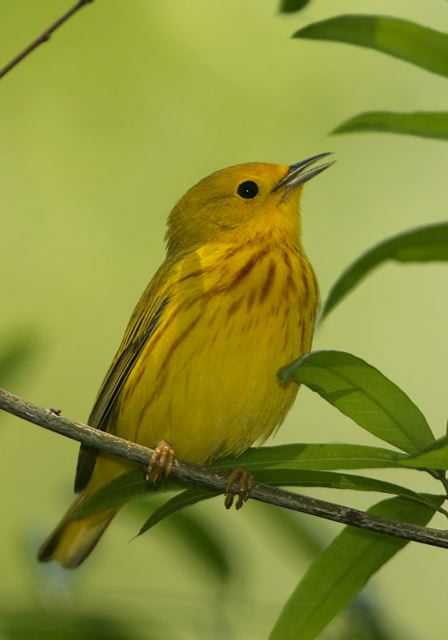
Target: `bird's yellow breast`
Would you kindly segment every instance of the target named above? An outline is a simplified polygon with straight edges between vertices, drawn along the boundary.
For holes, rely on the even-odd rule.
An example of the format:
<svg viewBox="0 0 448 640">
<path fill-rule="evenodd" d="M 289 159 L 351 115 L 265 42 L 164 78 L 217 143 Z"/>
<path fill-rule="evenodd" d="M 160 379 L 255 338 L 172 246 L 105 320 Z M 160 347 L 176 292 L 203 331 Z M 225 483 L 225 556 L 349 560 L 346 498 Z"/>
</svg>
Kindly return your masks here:
<svg viewBox="0 0 448 640">
<path fill-rule="evenodd" d="M 314 274 L 304 254 L 290 245 L 267 242 L 242 245 L 221 245 L 203 247 L 180 261 L 170 275 L 171 293 L 159 323 L 138 359 L 123 388 L 115 428 L 116 434 L 151 447 L 163 439 L 169 441 L 178 457 L 202 464 L 222 455 L 240 453 L 257 440 L 264 440 L 283 420 L 297 393 L 297 385 L 279 383 L 277 372 L 280 367 L 309 350 L 313 331 L 318 295 Z"/>
</svg>

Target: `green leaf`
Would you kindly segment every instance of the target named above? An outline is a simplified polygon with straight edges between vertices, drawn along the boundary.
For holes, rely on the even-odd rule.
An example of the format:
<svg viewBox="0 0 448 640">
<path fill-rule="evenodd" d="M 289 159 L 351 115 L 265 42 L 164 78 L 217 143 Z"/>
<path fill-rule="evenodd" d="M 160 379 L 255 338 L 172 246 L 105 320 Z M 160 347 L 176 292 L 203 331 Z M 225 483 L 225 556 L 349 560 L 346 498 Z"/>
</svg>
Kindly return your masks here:
<svg viewBox="0 0 448 640">
<path fill-rule="evenodd" d="M 326 40 L 351 44 L 373 49 L 390 55 L 442 76 L 448 77 L 448 34 L 405 20 L 386 16 L 356 15 L 343 15 L 314 23 L 297 31 L 292 37 L 297 38 Z"/>
<path fill-rule="evenodd" d="M 141 469 L 137 469 L 122 475 L 101 488 L 89 498 L 78 508 L 74 514 L 74 518 L 81 518 L 110 507 L 119 505 L 124 503 L 133 497 L 149 493 L 162 493 L 181 489 L 184 485 L 173 479 L 169 479 L 156 486 L 152 483 L 145 480 L 144 474 Z"/>
<path fill-rule="evenodd" d="M 424 137 L 448 140 L 448 112 L 417 112 L 409 113 L 383 112 L 379 111 L 377 112 L 369 112 L 357 115 L 344 122 L 332 131 L 333 134 L 360 132 L 381 132 L 416 135 Z"/>
<path fill-rule="evenodd" d="M 281 13 L 293 13 L 301 10 L 309 4 L 310 0 L 281 0 L 279 9 Z"/>
<path fill-rule="evenodd" d="M 361 445 L 330 443 L 299 443 L 274 447 L 262 447 L 250 449 L 237 458 L 229 457 L 216 461 L 212 467 L 227 470 L 241 466 L 260 477 L 260 472 L 266 472 L 271 469 L 289 472 L 304 470 L 314 471 L 344 469 L 389 468 L 427 468 L 417 455 L 412 457 L 389 449 Z M 106 508 L 121 504 L 134 497 L 149 494 L 160 494 L 182 489 L 184 485 L 174 479 L 165 480 L 160 486 L 156 487 L 144 480 L 142 470 L 136 469 L 114 480 L 97 491 L 76 511 L 75 517 L 84 517 Z M 206 498 L 220 494 L 215 492 L 193 487 L 173 498 L 175 508 L 179 499 L 180 506 L 173 511 Z M 431 468 L 446 468 L 445 453 L 440 452 Z M 155 519 L 150 525 L 156 524 L 160 515 L 165 516 L 161 514 L 154 514 Z"/>
<path fill-rule="evenodd" d="M 448 440 L 446 436 L 441 438 L 425 449 L 410 456 L 405 456 L 401 461 L 401 466 L 425 469 L 429 469 L 448 470 Z"/>
<path fill-rule="evenodd" d="M 250 449 L 237 458 L 233 457 L 222 458 L 214 463 L 212 467 L 226 470 L 230 470 L 241 465 L 251 473 L 271 468 L 293 470 L 320 470 L 382 468 L 400 468 L 402 459 L 406 460 L 406 467 L 413 467 L 406 455 L 384 448 L 347 444 L 321 444 L 299 443 L 297 444 L 255 448 Z M 103 509 L 121 504 L 134 497 L 149 494 L 158 494 L 181 489 L 185 486 L 172 478 L 165 481 L 157 487 L 146 481 L 141 470 L 137 469 L 120 476 L 100 489 L 82 504 L 75 513 L 75 517 L 84 517 Z"/>
<path fill-rule="evenodd" d="M 252 448 L 237 458 L 224 458 L 215 462 L 212 467 L 224 469 L 231 469 L 237 466 L 241 466 L 251 472 L 272 468 L 315 470 L 353 469 L 372 468 L 389 468 L 400 467 L 400 460 L 406 458 L 405 454 L 385 448 L 351 444 L 329 443 L 297 443 L 297 444 Z"/>
<path fill-rule="evenodd" d="M 266 509 L 263 504 L 259 504 L 259 509 L 252 509 L 256 516 L 264 519 L 265 524 L 255 524 L 257 531 L 264 532 L 267 539 L 275 538 L 276 542 L 275 549 L 282 558 L 287 557 L 290 566 L 294 566 L 295 562 L 303 563 L 304 557 L 311 561 L 325 548 L 327 535 L 322 530 L 319 519 L 311 518 L 304 514 L 284 509 Z M 342 614 L 343 618 L 342 624 L 345 634 L 336 636 L 341 639 L 372 640 L 397 640 L 396 630 L 389 632 L 389 626 L 382 608 L 370 590 L 367 594 L 358 594 Z"/>
<path fill-rule="evenodd" d="M 433 443 L 434 437 L 425 418 L 419 409 L 403 391 L 380 372 L 363 360 L 351 354 L 337 351 L 317 351 L 308 354 L 280 370 L 279 375 L 282 381 L 294 379 L 298 384 L 304 384 L 352 419 L 360 426 L 379 438 L 409 453 L 414 453 Z"/>
<path fill-rule="evenodd" d="M 277 486 L 323 487 L 335 489 L 365 491 L 371 491 L 396 495 L 406 497 L 427 505 L 432 508 L 434 507 L 434 500 L 429 500 L 422 495 L 400 485 L 372 478 L 352 474 L 320 471 L 308 471 L 286 470 L 271 469 L 269 470 L 258 472 L 256 478 L 258 481 Z M 448 516 L 448 512 L 440 508 L 441 512 Z"/>
<path fill-rule="evenodd" d="M 256 524 L 257 529 L 263 531 L 267 530 L 276 540 L 275 551 L 282 557 L 287 553 L 289 566 L 294 566 L 295 561 L 303 563 L 303 557 L 313 560 L 326 546 L 325 540 L 327 537 L 322 530 L 319 519 L 311 518 L 304 514 L 284 509 L 268 509 L 261 503 L 258 509 L 252 508 L 252 512 L 262 520 L 261 525 Z M 390 632 L 383 611 L 373 594 L 369 592 L 368 594 L 359 594 L 343 612 L 345 635 L 340 637 L 367 640 L 397 640 L 395 630 Z"/>
<path fill-rule="evenodd" d="M 409 541 L 351 527 L 346 527 L 320 555 L 299 583 L 284 607 L 270 635 L 270 640 L 313 640 L 337 613 L 347 606 L 375 572 L 409 542 Z M 410 523 L 425 525 L 429 522 L 435 510 L 407 499 L 399 497 L 383 501 L 369 509 L 369 513 Z M 443 502 L 440 497 L 439 505 Z"/>
<path fill-rule="evenodd" d="M 257 472 L 256 477 L 257 481 L 277 486 L 324 487 L 338 489 L 381 492 L 404 496 L 433 508 L 438 496 L 429 498 L 425 495 L 417 493 L 400 485 L 379 480 L 356 475 L 330 472 L 302 471 L 283 469 L 271 469 Z M 204 487 L 191 487 L 174 496 L 154 511 L 141 528 L 137 535 L 141 535 L 162 521 L 183 509 L 204 500 L 215 497 L 221 493 Z M 448 512 L 438 508 L 438 502 L 435 507 L 448 517 Z"/>
<path fill-rule="evenodd" d="M 257 531 L 266 532 L 266 536 L 270 538 L 274 537 L 276 541 L 275 548 L 281 556 L 287 554 L 289 564 L 293 565 L 295 558 L 302 563 L 304 556 L 312 560 L 325 548 L 324 537 L 319 519 L 313 519 L 303 514 L 283 509 L 266 509 L 260 503 L 260 508 L 254 511 L 265 519 L 266 526 L 257 526 Z M 396 640 L 395 631 L 389 633 L 389 626 L 381 607 L 372 593 L 358 594 L 343 614 L 343 625 L 345 632 L 344 638 L 371 640 Z"/>
<path fill-rule="evenodd" d="M 154 511 L 150 517 L 146 521 L 139 531 L 137 535 L 141 535 L 160 522 L 169 516 L 186 507 L 191 506 L 203 500 L 211 498 L 220 494 L 221 492 L 206 488 L 207 487 L 198 487 L 191 487 L 173 497 L 160 507 Z"/>
<path fill-rule="evenodd" d="M 448 261 L 448 223 L 444 222 L 433 225 L 417 228 L 386 239 L 359 257 L 339 278 L 333 286 L 323 308 L 321 319 L 325 318 L 332 309 L 372 270 L 384 261 L 393 260 L 400 262 Z"/>
</svg>

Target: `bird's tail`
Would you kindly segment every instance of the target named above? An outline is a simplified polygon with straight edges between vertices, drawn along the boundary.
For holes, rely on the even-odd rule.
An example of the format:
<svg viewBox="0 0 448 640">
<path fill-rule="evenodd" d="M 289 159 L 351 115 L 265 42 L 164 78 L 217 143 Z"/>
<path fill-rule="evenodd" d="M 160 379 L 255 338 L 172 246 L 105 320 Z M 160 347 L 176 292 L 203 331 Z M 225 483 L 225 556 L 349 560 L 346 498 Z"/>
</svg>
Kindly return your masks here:
<svg viewBox="0 0 448 640">
<path fill-rule="evenodd" d="M 82 493 L 75 501 L 61 522 L 40 547 L 38 554 L 39 561 L 46 562 L 56 559 L 64 568 L 74 568 L 80 565 L 91 552 L 116 513 L 119 508 L 108 509 L 81 519 L 74 519 L 70 516 L 81 506 L 83 499 Z"/>
<path fill-rule="evenodd" d="M 123 465 L 110 458 L 99 456 L 95 468 L 92 478 L 85 490 L 77 497 L 59 524 L 44 542 L 40 548 L 38 554 L 39 561 L 46 562 L 56 559 L 64 568 L 77 568 L 94 548 L 109 524 L 123 504 L 121 504 L 96 512 L 84 517 L 76 518 L 76 513 L 91 495 L 99 488 L 124 472 Z"/>
</svg>

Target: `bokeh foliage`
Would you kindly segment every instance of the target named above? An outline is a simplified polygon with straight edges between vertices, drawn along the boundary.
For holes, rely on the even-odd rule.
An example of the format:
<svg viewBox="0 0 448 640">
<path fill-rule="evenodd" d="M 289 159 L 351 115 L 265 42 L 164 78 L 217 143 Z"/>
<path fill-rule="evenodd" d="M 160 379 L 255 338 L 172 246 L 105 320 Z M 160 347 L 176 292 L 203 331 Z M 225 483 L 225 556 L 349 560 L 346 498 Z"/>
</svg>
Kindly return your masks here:
<svg viewBox="0 0 448 640">
<path fill-rule="evenodd" d="M 200 156 L 193 169 L 199 176 L 221 164 L 229 163 L 231 158 L 246 160 L 253 154 L 291 153 L 290 129 L 296 121 L 295 113 L 303 98 L 304 91 L 310 102 L 310 113 L 314 124 L 313 136 L 321 135 L 322 128 L 332 129 L 337 121 L 330 100 L 334 88 L 322 82 L 320 65 L 326 62 L 326 53 L 321 59 L 317 53 L 313 63 L 316 76 L 312 82 L 303 82 L 303 57 L 300 55 L 300 41 L 290 42 L 288 52 L 290 74 L 295 71 L 301 81 L 297 91 L 280 82 L 282 97 L 288 95 L 291 106 L 288 124 L 285 119 L 284 105 L 279 105 L 278 91 L 272 92 L 272 83 L 278 78 L 278 64 L 271 68 L 261 61 L 260 46 L 266 47 L 253 28 L 239 30 L 239 38 L 249 43 L 247 50 L 240 44 L 234 58 L 231 58 L 231 49 L 222 48 L 227 34 L 224 33 L 215 48 L 222 54 L 225 51 L 229 58 L 214 57 L 211 45 L 216 42 L 207 42 L 207 32 L 213 33 L 211 28 L 214 18 L 204 17 L 196 36 L 201 35 L 194 47 L 180 36 L 184 8 L 179 2 L 166 3 L 165 8 L 145 8 L 142 3 L 136 3 L 132 10 L 120 8 L 118 3 L 111 2 L 107 9 L 107 22 L 112 25 L 113 37 L 108 39 L 104 33 L 105 9 L 98 1 L 90 19 L 86 12 L 82 24 L 68 26 L 66 35 L 61 33 L 58 54 L 49 50 L 40 56 L 40 65 L 36 60 L 29 60 L 29 69 L 17 70 L 17 76 L 11 79 L 10 96 L 3 107 L 3 121 L 23 129 L 25 121 L 26 136 L 19 137 L 19 150 L 26 152 L 27 165 L 19 162 L 22 158 L 13 156 L 9 169 L 17 184 L 13 182 L 11 190 L 4 189 L 5 206 L 12 202 L 18 211 L 24 210 L 26 200 L 14 202 L 13 195 L 19 184 L 22 186 L 25 172 L 28 178 L 25 184 L 31 202 L 34 196 L 37 206 L 27 205 L 34 216 L 26 220 L 25 235 L 30 234 L 30 244 L 35 240 L 43 240 L 43 249 L 34 255 L 31 250 L 31 262 L 44 253 L 49 267 L 37 268 L 32 288 L 36 291 L 46 291 L 37 275 L 42 273 L 51 275 L 46 286 L 54 288 L 47 305 L 51 313 L 48 314 L 47 331 L 62 324 L 64 330 L 59 333 L 61 343 L 83 334 L 83 331 L 93 331 L 93 342 L 86 341 L 85 348 L 92 351 L 105 340 L 110 342 L 109 348 L 114 348 L 107 322 L 114 309 L 114 295 L 106 296 L 101 285 L 110 276 L 110 290 L 125 287 L 129 279 L 129 265 L 131 262 L 133 272 L 141 274 L 144 264 L 147 272 L 147 259 L 143 251 L 147 248 L 147 238 L 141 233 L 135 233 L 134 228 L 146 230 L 147 235 L 161 234 L 160 218 L 147 222 L 140 194 L 148 191 L 148 167 L 150 168 L 149 175 L 153 186 L 158 176 L 165 191 L 163 194 L 151 191 L 151 204 L 166 211 L 176 198 L 191 181 L 188 174 L 191 168 L 182 177 L 183 185 L 174 184 L 179 171 L 173 171 L 177 151 L 181 160 L 189 160 L 193 144 Z M 189 510 L 185 519 L 182 511 L 167 519 L 161 527 L 170 527 L 169 545 L 179 546 L 182 561 L 175 563 L 177 573 L 184 571 L 190 561 L 200 576 L 200 566 L 205 567 L 204 585 L 214 593 L 207 605 L 207 615 L 196 616 L 190 610 L 182 615 L 180 612 L 178 621 L 168 620 L 170 637 L 235 637 L 237 629 L 244 629 L 244 623 L 229 622 L 226 615 L 234 613 L 239 595 L 238 586 L 242 573 L 234 556 L 235 540 L 228 536 L 230 514 L 218 514 L 216 522 L 207 510 Z M 8 638 L 39 637 L 38 632 L 43 629 L 46 637 L 73 637 L 73 627 L 84 629 L 84 637 L 88 637 L 88 630 L 94 628 L 105 637 L 139 637 L 129 623 L 135 617 L 146 630 L 144 638 L 148 636 L 148 623 L 157 628 L 152 619 L 162 612 L 155 607 L 150 614 L 124 615 L 123 607 L 120 607 L 120 618 L 123 617 L 112 629 L 108 618 L 86 611 L 83 613 L 77 593 L 90 590 L 98 599 L 98 608 L 101 609 L 101 597 L 98 585 L 87 574 L 79 578 L 79 584 L 67 582 L 69 606 L 66 611 L 55 611 L 52 605 L 38 606 L 37 611 L 28 604 L 19 610 L 11 609 L 2 616 L 2 633 Z M 287 625 L 289 637 L 313 638 L 325 622 L 346 605 L 368 578 L 401 545 L 395 545 L 392 552 L 390 542 L 375 538 L 375 544 L 382 548 L 382 561 L 360 566 L 365 573 L 356 570 L 356 564 L 351 571 L 351 583 L 343 594 L 335 588 L 333 600 L 312 586 L 313 597 L 320 598 L 320 606 L 326 605 L 326 616 L 319 616 L 320 624 L 305 632 L 304 628 L 298 631 L 296 614 L 290 618 L 287 607 L 278 625 Z M 377 466 L 395 466 L 384 459 L 402 464 L 402 456 L 392 449 L 380 449 L 363 445 L 321 445 L 321 456 L 327 460 L 323 467 L 313 463 L 304 469 L 312 470 L 339 469 L 339 466 L 328 466 L 328 460 L 331 460 L 331 447 L 346 447 L 346 456 L 350 450 L 351 468 L 372 468 L 375 460 L 381 459 L 383 463 Z M 277 523 L 284 515 L 263 512 L 266 518 L 266 527 L 261 528 L 256 535 L 267 540 L 277 534 L 282 541 L 288 537 L 292 542 L 285 549 L 272 550 L 272 558 L 263 558 L 263 565 L 281 557 L 287 563 L 296 545 L 304 549 L 304 553 L 314 554 L 304 542 L 304 528 L 295 519 L 285 538 L 286 526 L 283 528 L 283 537 Z M 346 530 L 321 555 L 297 589 L 294 597 L 302 601 L 313 576 L 319 578 L 322 563 L 330 559 L 329 572 L 334 575 L 334 566 L 341 567 L 341 558 L 333 552 L 334 545 L 343 545 L 342 550 L 351 549 L 353 535 L 361 544 L 369 543 L 360 533 Z M 300 24 L 293 25 L 292 21 L 300 16 L 302 37 L 304 37 L 303 24 L 308 13 L 294 15 L 294 11 L 306 7 L 307 11 L 314 11 L 313 2 L 282 2 L 282 10 L 292 12 L 283 34 L 269 32 L 277 19 L 272 10 L 275 9 L 274 3 L 268 5 L 272 15 L 264 15 L 262 24 L 264 37 L 270 38 L 268 46 L 278 50 L 283 46 L 279 41 Z M 349 268 L 350 287 L 359 282 L 379 262 L 387 259 L 401 260 L 397 256 L 396 238 L 384 241 L 377 249 L 370 250 Z M 15 25 L 25 38 L 34 33 L 36 18 L 40 19 L 42 7 L 48 8 L 48 15 L 60 6 L 55 2 L 42 3 L 38 10 L 27 2 L 28 13 L 23 12 L 24 7 L 2 9 L 3 24 Z M 361 638 L 393 638 L 393 625 L 389 625 L 387 630 L 369 627 L 369 614 L 359 617 L 356 623 L 349 613 L 339 621 L 341 638 L 353 624 L 361 625 L 357 632 Z M 226 94 L 228 139 L 238 140 L 238 148 L 227 139 L 217 158 L 217 142 L 221 135 L 221 117 L 210 115 L 224 104 L 212 96 L 206 81 L 217 91 L 220 85 Z M 445 470 L 445 441 L 438 441 L 428 453 L 420 453 L 415 464 L 431 469 Z M 19 342 L 16 348 L 12 340 L 4 351 L 3 370 L 12 373 L 14 367 L 16 376 L 20 364 L 31 350 Z M 46 100 L 52 119 L 47 121 L 53 130 L 48 139 L 47 152 L 44 149 L 39 168 L 39 154 L 35 145 L 38 139 L 32 137 L 33 116 L 38 119 L 37 129 L 43 129 Z M 131 565 L 127 582 L 121 568 L 123 566 L 118 557 L 115 566 L 102 573 L 108 580 L 115 580 L 122 596 L 129 590 L 138 565 Z M 409 520 L 413 518 L 409 510 L 413 510 L 420 521 L 429 519 L 428 507 L 399 497 L 386 504 L 399 505 L 390 515 L 399 517 L 403 507 Z M 152 499 L 151 509 L 140 502 L 127 508 L 127 519 L 132 521 L 133 527 L 126 528 L 130 536 L 135 529 L 135 518 L 153 510 L 152 523 L 162 507 Z M 67 262 L 76 260 L 95 238 L 95 255 L 105 256 L 95 263 L 90 256 L 90 261 L 71 271 Z M 235 26 L 240 24 L 240 8 L 234 4 L 225 10 L 222 6 L 214 6 L 213 11 L 218 14 L 221 10 L 229 21 L 229 28 L 235 41 Z M 254 95 L 238 79 L 241 72 L 241 51 L 256 50 L 249 64 L 249 85 L 255 91 Z M 61 375 L 48 376 L 40 388 L 39 383 L 30 388 L 53 399 Z M 245 464 L 250 466 L 250 455 L 270 457 L 270 464 L 264 470 L 268 471 L 278 466 L 280 448 L 268 447 L 265 452 L 246 453 Z M 122 323 L 126 319 L 127 310 L 121 308 L 132 303 L 138 288 L 141 288 L 148 274 L 132 290 L 116 301 Z M 10 326 L 11 320 L 22 322 L 27 307 L 17 299 L 17 304 L 10 304 L 6 316 Z M 306 459 L 314 445 L 299 444 L 301 451 L 289 449 L 291 459 L 300 465 L 292 471 L 300 470 L 304 454 Z M 40 184 L 44 184 L 41 171 L 47 167 L 55 168 L 50 184 L 54 189 L 47 191 L 52 197 L 40 195 Z M 346 473 L 344 487 L 342 473 L 338 479 L 321 480 L 321 486 L 357 489 L 355 480 L 350 483 Z M 254 637 L 264 637 L 279 611 L 275 610 L 270 614 L 270 622 L 261 620 L 258 626 L 252 626 Z M 48 573 L 46 567 L 37 579 L 40 590 L 52 593 L 52 570 Z M 438 246 L 445 257 L 431 257 L 431 245 L 420 244 L 422 250 L 417 260 L 446 259 L 444 240 Z M 155 554 L 142 572 L 141 575 L 159 573 L 166 567 L 166 558 L 158 566 Z M 252 130 L 258 121 L 253 118 L 253 105 L 260 96 L 266 101 L 259 122 L 260 129 Z M 405 130 L 406 114 L 397 124 L 397 113 L 392 126 L 386 117 L 382 119 L 382 126 L 390 131 Z M 305 27 L 309 36 L 311 29 L 320 34 L 319 39 L 340 39 L 327 31 L 322 35 L 322 20 L 317 20 L 312 27 Z M 93 385 L 89 378 L 84 383 L 72 377 L 72 388 L 76 388 L 76 395 L 88 394 L 86 390 Z M 50 210 L 58 211 L 63 218 L 59 235 L 54 221 L 45 213 L 44 206 L 49 204 Z M 104 326 L 99 322 L 95 330 L 80 317 L 99 311 Z M 20 281 L 17 252 L 7 248 L 4 259 L 13 266 Z M 303 385 L 308 382 L 300 376 L 312 360 L 295 363 L 290 375 L 298 375 Z M 72 367 L 85 368 L 85 358 L 78 361 L 70 350 L 63 351 L 64 363 L 71 358 Z M 84 70 L 86 76 L 79 87 L 82 97 L 72 94 L 71 82 Z M 326 111 L 330 117 L 319 119 L 319 110 L 315 109 L 317 93 L 327 104 Z M 420 135 L 430 135 L 428 132 L 434 126 L 433 120 L 418 120 Z M 57 166 L 57 158 L 50 158 L 57 151 L 61 159 L 73 154 L 73 164 Z M 338 301 L 349 290 L 342 280 L 335 285 Z M 320 203 L 324 207 L 332 207 L 339 190 L 333 189 L 332 195 Z M 324 397 L 329 394 L 324 390 L 319 377 L 310 386 Z M 122 113 L 109 108 L 108 101 L 113 99 L 118 85 L 120 88 L 116 98 Z M 61 278 L 59 288 L 55 286 L 57 279 L 52 276 L 54 269 L 65 270 L 65 277 Z M 409 225 L 401 225 L 401 239 L 413 236 L 418 231 L 408 231 Z M 388 233 L 371 235 L 369 242 L 366 235 L 364 241 L 367 246 L 372 245 Z M 60 396 L 68 404 L 66 411 L 70 414 L 72 393 L 59 392 Z M 78 246 L 72 251 L 68 243 L 61 247 L 60 238 L 73 238 Z M 182 609 L 179 598 L 170 593 L 169 606 Z M 34 95 L 29 92 L 29 85 L 38 88 L 47 87 L 45 98 L 42 93 Z M 104 41 L 101 50 L 96 41 L 89 48 L 88 37 L 97 38 L 99 33 Z M 93 154 L 89 146 L 92 139 L 105 148 Z M 52 450 L 50 446 L 47 460 L 53 460 L 61 444 L 57 442 Z M 332 398 L 347 398 L 341 392 L 347 388 L 331 389 Z M 376 91 L 380 91 L 385 101 L 387 93 L 381 86 L 382 74 L 377 79 Z M 137 211 L 135 222 L 130 222 L 129 214 L 123 216 L 123 210 Z M 152 264 L 156 265 L 160 255 L 160 248 L 153 249 Z M 259 5 L 252 4 L 246 15 L 252 19 Z M 362 130 L 364 123 L 344 125 L 352 130 Z M 272 637 L 288 637 L 286 635 L 276 636 L 278 633 L 284 634 L 284 627 L 277 626 Z M 202 84 L 193 80 L 193 69 L 199 70 Z M 295 484 L 286 472 L 292 470 L 283 466 L 283 479 Z M 61 51 L 68 68 L 58 69 Z M 207 131 L 216 131 L 214 140 L 205 142 Z M 278 121 L 284 120 L 284 133 L 278 136 Z M 334 282 L 337 271 L 333 270 L 332 277 L 327 277 L 327 286 Z M 78 175 L 66 172 L 68 166 L 77 167 Z M 254 549 L 253 563 L 259 561 L 260 550 Z M 52 478 L 43 487 L 45 494 L 54 483 Z M 262 127 L 269 119 L 274 119 L 275 127 Z M 12 42 L 5 42 L 5 51 L 14 50 Z M 149 540 L 155 534 L 157 527 L 142 538 Z M 146 36 L 148 44 L 144 46 L 135 43 Z M 298 69 L 292 56 L 296 54 L 302 65 Z M 394 207 L 406 207 L 397 196 Z M 21 252 L 20 260 L 26 264 L 27 251 Z M 124 174 L 130 163 L 134 172 L 129 176 Z M 148 138 L 144 144 L 138 145 L 143 132 Z M 62 144 L 59 147 L 56 139 L 59 132 L 62 132 Z M 24 270 L 28 280 L 32 279 L 32 269 Z M 303 486 L 310 486 L 310 475 L 307 480 L 302 476 Z M 197 94 L 197 102 L 189 102 L 188 96 Z M 388 614 L 375 609 L 377 619 Z M 147 113 L 135 107 L 139 104 L 149 108 Z M 95 364 L 99 376 L 101 367 L 104 368 L 104 362 Z M 315 224 L 314 233 L 322 235 L 320 226 Z M 240 555 L 246 553 L 245 545 L 240 542 Z M 72 318 L 76 304 L 81 306 L 75 318 Z M 112 555 L 106 550 L 104 560 L 106 564 Z M 173 123 L 179 117 L 180 126 L 185 126 L 183 131 Z M 361 246 L 355 233 L 353 247 Z M 263 461 L 258 458 L 258 470 L 263 471 Z M 426 427 L 416 427 L 417 433 L 423 434 Z M 330 352 L 328 369 L 334 370 Z M 103 317 L 100 310 L 106 305 L 108 311 Z M 45 234 L 55 234 L 57 236 L 48 238 L 45 245 Z M 188 98 L 180 105 L 179 95 Z M 70 100 L 76 105 L 76 109 L 69 109 Z M 141 74 L 145 64 L 149 67 L 147 73 Z M 2 89 L 4 95 L 8 93 L 6 82 Z M 352 187 L 347 179 L 345 193 Z M 221 26 L 225 18 L 220 16 L 217 23 Z M 122 544 L 116 552 L 124 555 Z M 99 273 L 95 276 L 95 265 L 99 264 Z M 247 65 L 244 65 L 244 74 L 247 82 Z M 119 190 L 120 180 L 124 182 L 123 190 Z M 340 242 L 335 254 L 342 252 Z M 172 138 L 166 135 L 174 127 Z M 91 183 L 83 168 L 91 174 Z M 412 468 L 412 456 L 406 458 Z M 188 82 L 181 75 L 187 71 Z M 167 73 L 168 84 L 164 82 L 164 73 Z M 24 527 L 29 519 L 21 518 Z M 21 105 L 18 116 L 13 112 Z M 402 106 L 414 109 L 416 104 Z M 33 302 L 33 291 L 27 293 Z M 325 414 L 328 419 L 333 419 L 333 414 Z M 121 193 L 121 201 L 113 193 Z M 168 546 L 163 555 L 169 557 Z M 161 88 L 161 94 L 154 90 L 154 87 Z M 403 425 L 406 428 L 410 425 L 406 419 Z M 185 166 L 179 159 L 177 167 Z M 76 131 L 82 136 L 76 141 Z M 378 364 L 371 356 L 368 361 Z M 190 496 L 189 505 L 196 501 Z M 43 315 L 35 322 L 41 324 Z M 116 325 L 114 336 L 120 332 Z M 314 42 L 314 47 L 325 45 Z M 296 435 L 288 441 L 297 441 Z M 353 461 L 357 456 L 359 467 Z M 422 491 L 423 489 L 413 487 L 412 490 Z M 24 228 L 23 219 L 18 226 Z M 36 311 L 39 305 L 30 306 Z M 327 446 L 328 457 L 323 452 Z M 111 192 L 109 197 L 105 198 L 106 192 Z M 221 536 L 215 530 L 222 529 Z M 155 581 L 155 589 L 161 584 Z M 147 128 L 142 125 L 149 120 Z M 406 276 L 415 280 L 413 274 Z M 281 59 L 286 64 L 286 55 Z M 64 256 L 64 247 L 69 252 Z M 420 442 L 421 447 L 429 442 Z M 307 208 L 313 206 L 309 200 Z M 243 637 L 247 637 L 247 626 Z M 263 131 L 260 145 L 260 131 Z M 5 140 L 11 145 L 11 138 Z M 138 150 L 132 150 L 132 143 Z M 211 167 L 211 160 L 217 163 Z M 434 212 L 435 219 L 440 212 Z M 58 335 L 59 327 L 53 334 Z M 117 41 L 122 45 L 117 49 Z M 374 46 L 384 51 L 384 47 Z M 344 109 L 348 109 L 349 99 Z M 379 480 L 375 490 L 379 490 Z M 250 592 L 251 584 L 246 584 Z"/>
</svg>

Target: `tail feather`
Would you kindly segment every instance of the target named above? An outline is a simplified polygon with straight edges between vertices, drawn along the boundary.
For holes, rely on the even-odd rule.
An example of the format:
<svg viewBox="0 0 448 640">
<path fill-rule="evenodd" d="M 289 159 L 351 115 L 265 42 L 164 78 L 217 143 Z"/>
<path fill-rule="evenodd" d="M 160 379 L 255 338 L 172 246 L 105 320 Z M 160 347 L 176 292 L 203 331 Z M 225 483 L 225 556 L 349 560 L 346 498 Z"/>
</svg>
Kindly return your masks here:
<svg viewBox="0 0 448 640">
<path fill-rule="evenodd" d="M 66 568 L 74 568 L 80 565 L 87 556 L 91 553 L 109 524 L 122 505 L 120 504 L 94 513 L 85 517 L 77 518 L 74 514 L 91 495 L 100 488 L 129 469 L 129 465 L 115 458 L 103 455 L 98 457 L 94 472 L 88 485 L 83 492 L 79 494 L 56 528 L 43 543 L 38 552 L 38 559 L 42 562 L 57 561 Z"/>
<path fill-rule="evenodd" d="M 82 494 L 74 503 L 61 522 L 40 547 L 37 558 L 42 562 L 57 561 L 65 568 L 77 568 L 94 548 L 119 508 L 109 509 L 96 513 L 81 519 L 75 519 L 70 516 L 79 506 L 84 497 Z"/>
</svg>

